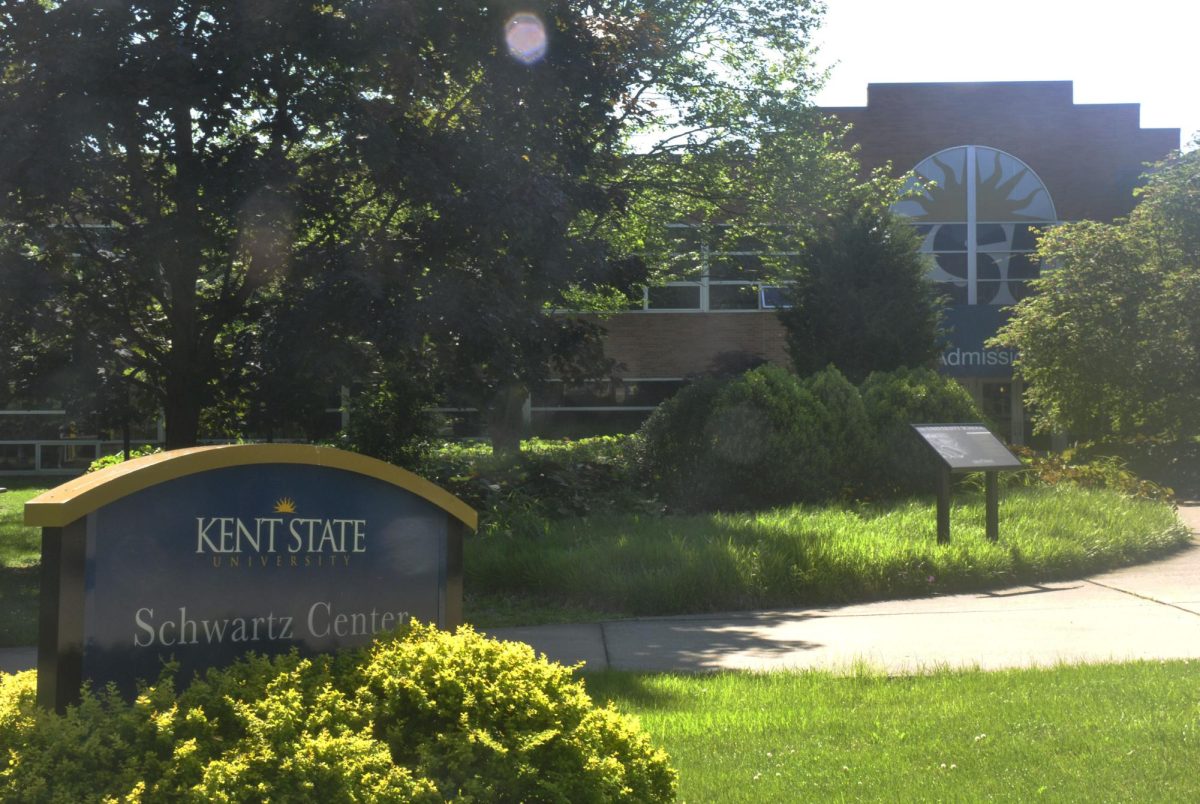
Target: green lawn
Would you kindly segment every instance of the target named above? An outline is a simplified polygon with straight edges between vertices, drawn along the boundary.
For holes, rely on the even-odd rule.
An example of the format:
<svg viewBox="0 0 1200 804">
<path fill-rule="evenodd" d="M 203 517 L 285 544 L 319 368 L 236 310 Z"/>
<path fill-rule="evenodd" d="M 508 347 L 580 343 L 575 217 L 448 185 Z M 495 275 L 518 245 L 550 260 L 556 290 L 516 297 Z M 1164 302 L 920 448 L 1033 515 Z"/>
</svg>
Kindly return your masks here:
<svg viewBox="0 0 1200 804">
<path fill-rule="evenodd" d="M 936 544 L 934 503 L 921 500 L 882 505 L 799 507 L 749 514 L 660 517 L 631 516 L 547 520 L 512 534 L 471 538 L 466 547 L 466 589 L 473 593 L 477 612 L 489 614 L 488 600 L 505 599 L 509 619 L 487 625 L 514 623 L 521 609 L 514 601 L 527 600 L 533 614 L 551 607 L 635 616 L 825 604 L 997 588 L 1013 584 L 1073 577 L 1153 558 L 1186 543 L 1190 536 L 1167 504 L 1121 496 L 1116 492 L 1064 486 L 1007 490 L 1001 501 L 999 543 L 985 540 L 982 498 L 963 494 L 952 511 L 952 545 Z"/>
<path fill-rule="evenodd" d="M 10 489 L 0 495 L 0 646 L 29 645 L 36 643 L 38 600 L 40 549 L 40 529 L 26 527 L 23 523 L 23 506 L 26 501 L 46 490 L 46 485 L 33 485 L 10 479 L 0 479 L 0 485 Z"/>
<path fill-rule="evenodd" d="M 1200 801 L 1200 663 L 1181 661 L 994 672 L 960 671 L 894 679 L 866 672 L 846 678 L 823 673 L 681 675 L 645 675 L 611 672 L 586 677 L 593 698 L 614 701 L 622 711 L 636 715 L 680 772 L 681 802 L 886 801 Z"/>
</svg>

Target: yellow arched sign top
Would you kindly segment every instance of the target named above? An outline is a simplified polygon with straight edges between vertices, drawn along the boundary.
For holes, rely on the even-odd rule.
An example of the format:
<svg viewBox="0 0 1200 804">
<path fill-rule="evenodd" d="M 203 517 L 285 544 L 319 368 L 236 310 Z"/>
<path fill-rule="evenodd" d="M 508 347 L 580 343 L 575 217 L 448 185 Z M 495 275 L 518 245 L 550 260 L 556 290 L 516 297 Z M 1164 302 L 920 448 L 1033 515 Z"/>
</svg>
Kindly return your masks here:
<svg viewBox="0 0 1200 804">
<path fill-rule="evenodd" d="M 172 479 L 216 469 L 254 464 L 302 464 L 332 468 L 372 477 L 404 489 L 441 508 L 473 530 L 477 527 L 477 512 L 442 488 L 401 468 L 373 458 L 332 448 L 293 444 L 257 444 L 206 446 L 169 451 L 132 460 L 92 473 L 86 474 L 42 494 L 25 504 L 25 523 L 32 526 L 63 527 L 97 509 L 138 491 Z"/>
</svg>

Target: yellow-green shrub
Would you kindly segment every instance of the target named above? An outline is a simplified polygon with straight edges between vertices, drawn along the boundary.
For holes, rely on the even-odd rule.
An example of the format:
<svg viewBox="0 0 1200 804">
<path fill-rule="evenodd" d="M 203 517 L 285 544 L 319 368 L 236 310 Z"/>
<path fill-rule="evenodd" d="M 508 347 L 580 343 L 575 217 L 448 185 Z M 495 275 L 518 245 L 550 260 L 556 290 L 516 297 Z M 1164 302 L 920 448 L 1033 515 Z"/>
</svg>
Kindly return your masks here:
<svg viewBox="0 0 1200 804">
<path fill-rule="evenodd" d="M 36 709 L 33 672 L 0 677 L 0 798 L 5 800 L 64 801 L 442 801 L 546 801 L 669 800 L 676 780 L 665 756 L 636 725 L 610 708 L 596 708 L 569 670 L 537 658 L 527 646 L 496 642 L 464 628 L 454 635 L 418 625 L 403 634 L 336 657 L 250 657 L 226 669 L 212 671 L 177 695 L 168 675 L 129 704 L 110 694 L 85 694 L 82 703 L 61 716 Z"/>
</svg>

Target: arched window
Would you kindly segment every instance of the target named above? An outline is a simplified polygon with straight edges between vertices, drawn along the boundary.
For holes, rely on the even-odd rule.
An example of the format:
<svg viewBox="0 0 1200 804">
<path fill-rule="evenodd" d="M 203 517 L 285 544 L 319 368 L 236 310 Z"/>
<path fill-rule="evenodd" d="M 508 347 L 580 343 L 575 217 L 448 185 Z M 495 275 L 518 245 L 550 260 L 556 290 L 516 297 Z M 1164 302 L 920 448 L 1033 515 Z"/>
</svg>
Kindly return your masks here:
<svg viewBox="0 0 1200 804">
<path fill-rule="evenodd" d="M 1012 305 L 1029 294 L 1029 281 L 1038 277 L 1041 266 L 1032 254 L 1036 232 L 1058 221 L 1050 194 L 1036 173 L 1017 157 L 987 146 L 969 145 L 945 149 L 918 163 L 906 190 L 916 193 L 892 205 L 895 212 L 911 217 L 922 239 L 922 250 L 934 256 L 933 279 L 944 283 L 953 304 Z M 917 192 L 917 182 L 926 186 Z"/>
</svg>

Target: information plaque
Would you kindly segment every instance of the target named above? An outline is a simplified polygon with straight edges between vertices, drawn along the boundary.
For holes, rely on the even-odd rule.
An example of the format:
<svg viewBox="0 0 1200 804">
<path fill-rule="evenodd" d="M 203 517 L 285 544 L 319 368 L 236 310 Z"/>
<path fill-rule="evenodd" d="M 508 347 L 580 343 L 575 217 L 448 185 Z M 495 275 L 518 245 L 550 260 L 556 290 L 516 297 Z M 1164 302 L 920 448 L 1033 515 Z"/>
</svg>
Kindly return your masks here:
<svg viewBox="0 0 1200 804">
<path fill-rule="evenodd" d="M 985 532 L 988 539 L 995 542 L 998 538 L 998 471 L 1023 469 L 1021 461 L 1006 448 L 1002 442 L 981 423 L 954 423 L 950 424 L 922 424 L 912 425 L 915 432 L 932 450 L 942 462 L 943 468 L 938 474 L 937 497 L 937 539 L 939 543 L 950 543 L 950 474 L 981 471 L 985 473 Z"/>
<path fill-rule="evenodd" d="M 982 424 L 924 424 L 912 426 L 953 473 L 992 470 L 1009 470 L 1022 468 L 1022 462 L 1008 450 L 1001 441 Z"/>
</svg>

